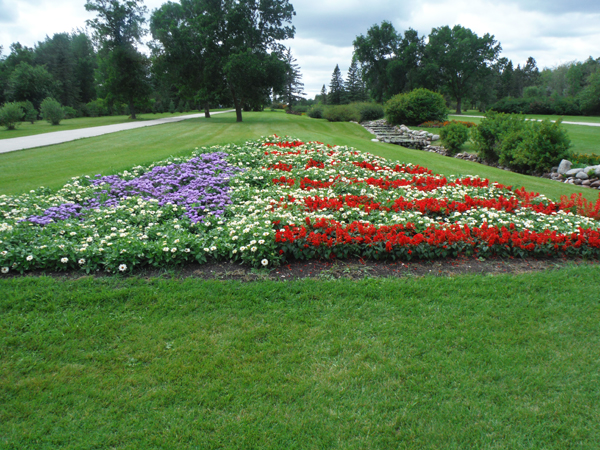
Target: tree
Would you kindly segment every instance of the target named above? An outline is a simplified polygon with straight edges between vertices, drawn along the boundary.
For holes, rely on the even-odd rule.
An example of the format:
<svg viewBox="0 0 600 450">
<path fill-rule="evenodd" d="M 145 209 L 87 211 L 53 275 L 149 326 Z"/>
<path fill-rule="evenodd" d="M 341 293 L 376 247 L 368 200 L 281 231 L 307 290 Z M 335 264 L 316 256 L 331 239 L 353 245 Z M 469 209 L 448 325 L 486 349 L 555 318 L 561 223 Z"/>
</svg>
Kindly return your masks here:
<svg viewBox="0 0 600 450">
<path fill-rule="evenodd" d="M 380 103 L 391 96 L 390 89 L 390 81 L 388 75 L 388 66 L 391 60 L 395 58 L 397 54 L 400 38 L 398 33 L 390 22 L 384 21 L 379 25 L 373 25 L 367 32 L 366 36 L 361 35 L 356 38 L 353 43 L 354 47 L 354 57 L 362 65 L 367 84 L 373 98 Z"/>
<path fill-rule="evenodd" d="M 319 99 L 323 104 L 327 104 L 327 95 L 328 97 L 327 89 L 325 85 L 323 85 L 321 91 L 320 95 L 320 99 Z"/>
<path fill-rule="evenodd" d="M 287 25 L 295 13 L 289 0 L 181 0 L 181 7 L 166 3 L 153 16 L 151 26 L 153 35 L 159 44 L 156 59 L 180 93 L 186 90 L 194 92 L 197 101 L 206 103 L 216 96 L 220 98 L 227 92 L 236 108 L 236 121 L 242 122 L 242 109 L 260 109 L 268 100 L 271 92 L 284 94 L 287 66 L 283 60 L 283 40 L 294 37 L 295 28 Z"/>
<path fill-rule="evenodd" d="M 329 88 L 328 100 L 328 104 L 335 105 L 339 105 L 345 103 L 346 97 L 344 82 L 339 67 L 336 63 L 336 66 L 333 72 Z"/>
<path fill-rule="evenodd" d="M 466 97 L 476 81 L 482 77 L 490 70 L 490 66 L 496 61 L 501 50 L 501 46 L 495 41 L 493 36 L 486 34 L 480 38 L 469 29 L 456 25 L 451 29 L 447 26 L 433 29 L 429 36 L 429 40 L 425 50 L 428 71 L 439 84 L 445 88 L 448 93 L 454 97 L 457 103 L 456 113 L 460 115 L 461 111 L 462 98 Z"/>
<path fill-rule="evenodd" d="M 194 0 L 182 0 L 181 3 L 166 3 L 153 12 L 150 23 L 150 28 L 154 41 L 151 46 L 153 57 L 153 69 L 155 77 L 162 85 L 173 87 L 177 96 L 187 98 L 192 98 L 204 106 L 205 116 L 210 118 L 209 105 L 219 100 L 225 87 L 218 63 L 219 56 L 217 52 L 209 52 L 205 45 L 209 44 L 201 35 L 203 28 L 203 14 L 209 11 L 209 5 L 205 2 Z"/>
<path fill-rule="evenodd" d="M 44 98 L 52 95 L 55 91 L 55 81 L 50 73 L 46 70 L 44 66 L 37 66 L 33 67 L 26 62 L 21 62 L 14 70 L 10 76 L 6 93 L 7 97 L 13 101 L 31 101 L 36 109 L 39 107 Z"/>
<path fill-rule="evenodd" d="M 72 51 L 71 44 L 71 39 L 68 33 L 56 33 L 52 38 L 46 37 L 46 41 L 38 43 L 35 52 L 35 61 L 37 65 L 44 66 L 55 80 L 55 95 L 62 105 L 69 106 L 77 106 L 79 95 L 79 87 L 75 77 L 75 56 Z"/>
<path fill-rule="evenodd" d="M 94 36 L 101 47 L 100 56 L 104 65 L 104 80 L 105 88 L 114 101 L 127 103 L 132 118 L 136 119 L 136 102 L 147 101 L 150 91 L 150 87 L 148 79 L 148 59 L 136 49 L 135 44 L 140 42 L 145 33 L 143 26 L 145 22 L 144 14 L 148 11 L 140 0 L 88 0 L 85 5 L 86 10 L 98 12 L 98 17 L 87 21 L 88 25 L 94 29 Z"/>
<path fill-rule="evenodd" d="M 348 70 L 346 82 L 345 83 L 347 95 L 348 102 L 359 102 L 366 101 L 368 97 L 364 85 L 361 72 L 358 66 L 356 59 L 353 58 L 351 65 Z"/>
<path fill-rule="evenodd" d="M 296 62 L 297 61 L 293 56 L 289 47 L 284 55 L 284 60 L 287 65 L 287 69 L 285 77 L 285 88 L 284 97 L 288 107 L 288 111 L 293 111 L 293 105 L 299 100 L 303 98 L 304 90 L 304 84 L 300 81 L 302 77 L 299 66 Z"/>
</svg>

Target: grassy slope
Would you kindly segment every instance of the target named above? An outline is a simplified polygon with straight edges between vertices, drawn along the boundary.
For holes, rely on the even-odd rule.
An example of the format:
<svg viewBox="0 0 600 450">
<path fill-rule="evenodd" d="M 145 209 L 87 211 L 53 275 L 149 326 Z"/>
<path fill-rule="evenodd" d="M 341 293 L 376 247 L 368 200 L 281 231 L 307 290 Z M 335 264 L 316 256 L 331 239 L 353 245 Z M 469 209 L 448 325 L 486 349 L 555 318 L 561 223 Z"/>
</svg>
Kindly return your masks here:
<svg viewBox="0 0 600 450">
<path fill-rule="evenodd" d="M 401 279 L 397 280 L 267 282 L 247 283 L 191 280 L 82 279 L 71 282 L 39 277 L 0 281 L 0 399 L 0 448 L 104 448 L 127 449 L 154 448 L 293 448 L 530 449 L 592 449 L 600 442 L 600 392 L 598 385 L 600 341 L 599 267 L 582 267 L 520 276 Z"/>
<path fill-rule="evenodd" d="M 149 163 L 172 155 L 187 154 L 196 147 L 228 143 L 242 143 L 247 140 L 270 134 L 289 135 L 306 140 L 318 140 L 330 144 L 349 145 L 387 158 L 426 166 L 437 173 L 463 175 L 479 175 L 508 185 L 523 186 L 530 190 L 542 193 L 556 199 L 565 194 L 581 192 L 589 199 L 595 200 L 599 197 L 597 191 L 583 189 L 542 179 L 520 175 L 453 158 L 442 157 L 436 154 L 403 148 L 398 146 L 371 142 L 373 136 L 361 127 L 351 123 L 337 123 L 278 113 L 265 112 L 261 113 L 244 113 L 244 123 L 236 123 L 234 113 L 216 116 L 210 119 L 191 119 L 177 123 L 121 132 L 53 146 L 0 154 L 0 193 L 20 193 L 41 185 L 56 188 L 64 184 L 71 176 L 115 173 L 137 164 Z"/>
</svg>

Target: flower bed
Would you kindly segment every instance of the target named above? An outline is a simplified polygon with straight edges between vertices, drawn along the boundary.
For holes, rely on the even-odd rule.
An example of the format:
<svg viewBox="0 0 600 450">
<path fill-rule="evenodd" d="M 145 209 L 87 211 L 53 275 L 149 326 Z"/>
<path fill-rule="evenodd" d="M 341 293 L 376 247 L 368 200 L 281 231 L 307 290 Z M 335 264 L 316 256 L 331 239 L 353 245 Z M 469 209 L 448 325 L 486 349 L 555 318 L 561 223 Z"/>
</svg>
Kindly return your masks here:
<svg viewBox="0 0 600 450">
<path fill-rule="evenodd" d="M 540 195 L 517 190 L 476 177 L 443 177 L 422 167 L 393 162 L 346 147 L 333 147 L 314 142 L 304 143 L 274 136 L 240 146 L 230 145 L 199 149 L 189 158 L 174 158 L 146 167 L 139 166 L 118 175 L 75 178 L 56 193 L 44 188 L 18 196 L 0 196 L 0 265 L 3 273 L 38 269 L 125 272 L 144 265 L 159 267 L 214 259 L 237 261 L 255 266 L 275 266 L 292 259 L 360 257 L 374 259 L 442 258 L 460 255 L 544 256 L 557 255 L 596 257 L 600 256 L 600 201 L 593 205 L 578 196 L 555 203 Z"/>
</svg>

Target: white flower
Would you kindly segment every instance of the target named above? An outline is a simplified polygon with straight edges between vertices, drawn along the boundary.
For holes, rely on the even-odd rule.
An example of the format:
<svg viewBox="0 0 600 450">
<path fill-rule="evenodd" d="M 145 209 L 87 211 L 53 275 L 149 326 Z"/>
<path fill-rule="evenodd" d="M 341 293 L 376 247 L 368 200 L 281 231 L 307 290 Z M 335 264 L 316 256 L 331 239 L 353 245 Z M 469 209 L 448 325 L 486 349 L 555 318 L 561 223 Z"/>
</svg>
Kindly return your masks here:
<svg viewBox="0 0 600 450">
<path fill-rule="evenodd" d="M 177 248 L 171 248 L 171 253 L 173 253 L 177 252 Z"/>
<path fill-rule="evenodd" d="M 252 245 L 256 244 L 256 240 L 251 240 L 253 241 L 250 241 L 251 246 Z"/>
<path fill-rule="evenodd" d="M 257 248 L 257 247 L 254 246 L 250 248 L 251 252 L 256 252 Z"/>
<path fill-rule="evenodd" d="M 4 275 L 5 274 L 9 272 L 9 268 L 7 267 L 2 267 L 1 271 Z"/>
<path fill-rule="evenodd" d="M 232 252 L 232 254 L 236 254 L 237 253 L 237 249 L 233 249 Z"/>
<path fill-rule="evenodd" d="M 187 247 L 184 251 L 184 252 L 189 253 L 190 251 L 189 247 L 188 249 Z"/>
<path fill-rule="evenodd" d="M 120 270 L 118 271 L 124 272 L 127 268 L 128 267 L 124 264 L 120 264 L 118 269 Z"/>
<path fill-rule="evenodd" d="M 78 260 L 78 264 L 82 265 L 85 264 L 86 260 L 83 258 Z"/>
<path fill-rule="evenodd" d="M 209 248 L 205 248 L 203 249 L 205 252 L 209 252 Z"/>
<path fill-rule="evenodd" d="M 168 252 L 169 250 L 169 248 L 168 247 L 164 247 L 163 250 L 164 252 Z"/>
<path fill-rule="evenodd" d="M 267 259 L 263 259 L 261 262 L 261 263 L 263 266 L 267 266 L 268 265 L 268 261 Z"/>
<path fill-rule="evenodd" d="M 259 242 L 257 243 L 261 245 L 265 243 L 265 241 L 261 239 L 262 240 L 257 241 Z"/>
<path fill-rule="evenodd" d="M 68 258 L 64 257 L 62 258 L 61 258 L 60 262 L 64 264 L 66 264 L 68 262 Z"/>
<path fill-rule="evenodd" d="M 216 251 L 217 249 L 217 247 L 213 246 L 211 246 L 210 249 L 212 251 Z"/>
<path fill-rule="evenodd" d="M 246 248 L 247 247 L 244 246 L 240 247 L 240 251 L 242 251 L 242 252 L 246 250 Z"/>
<path fill-rule="evenodd" d="M 33 260 L 33 256 L 32 255 L 28 255 L 26 259 L 28 261 L 29 261 Z"/>
</svg>

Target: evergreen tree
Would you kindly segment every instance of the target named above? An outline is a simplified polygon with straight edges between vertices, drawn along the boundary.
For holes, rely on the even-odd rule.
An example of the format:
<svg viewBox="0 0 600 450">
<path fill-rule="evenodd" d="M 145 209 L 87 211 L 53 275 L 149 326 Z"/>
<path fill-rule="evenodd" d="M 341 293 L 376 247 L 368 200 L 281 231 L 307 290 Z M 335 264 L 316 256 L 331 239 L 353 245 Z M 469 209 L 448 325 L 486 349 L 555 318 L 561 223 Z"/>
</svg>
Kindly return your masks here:
<svg viewBox="0 0 600 450">
<path fill-rule="evenodd" d="M 320 95 L 320 100 L 323 104 L 327 104 L 327 90 L 325 85 L 323 85 L 322 88 Z"/>
<path fill-rule="evenodd" d="M 347 96 L 347 100 L 350 102 L 361 102 L 367 100 L 367 96 L 366 91 L 362 77 L 361 71 L 355 59 L 353 59 L 350 68 L 349 68 L 345 85 Z"/>
<path fill-rule="evenodd" d="M 329 88 L 328 103 L 332 105 L 339 105 L 345 103 L 346 97 L 344 82 L 338 65 L 336 64 L 331 80 Z"/>
<path fill-rule="evenodd" d="M 287 64 L 287 68 L 286 77 L 284 97 L 288 107 L 288 111 L 293 111 L 294 104 L 299 100 L 303 98 L 304 92 L 304 84 L 300 81 L 302 77 L 299 66 L 296 62 L 297 61 L 292 55 L 291 48 L 288 48 L 284 56 L 284 60 Z"/>
</svg>

